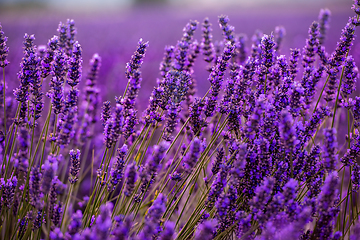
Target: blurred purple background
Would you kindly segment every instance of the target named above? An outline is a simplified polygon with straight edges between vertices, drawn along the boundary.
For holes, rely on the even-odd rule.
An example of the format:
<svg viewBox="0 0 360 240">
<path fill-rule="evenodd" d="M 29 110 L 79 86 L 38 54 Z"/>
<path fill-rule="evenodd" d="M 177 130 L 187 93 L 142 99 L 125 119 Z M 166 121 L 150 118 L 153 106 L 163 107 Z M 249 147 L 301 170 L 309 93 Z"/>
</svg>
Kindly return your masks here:
<svg viewBox="0 0 360 240">
<path fill-rule="evenodd" d="M 286 36 L 281 49 L 282 54 L 288 55 L 290 48 L 300 48 L 304 46 L 310 24 L 318 18 L 318 14 L 321 8 L 328 8 L 332 13 L 329 30 L 325 43 L 327 52 L 332 52 L 349 17 L 354 15 L 351 9 L 352 0 L 326 0 L 316 1 L 304 0 L 300 1 L 288 0 L 244 0 L 240 1 L 232 0 L 190 0 L 150 1 L 140 0 L 136 1 L 128 0 L 103 0 L 99 1 L 79 0 L 48 1 L 0 0 L 0 21 L 8 38 L 10 65 L 6 68 L 7 82 L 11 82 L 8 91 L 12 91 L 18 84 L 16 75 L 22 55 L 22 44 L 24 33 L 35 34 L 37 45 L 44 45 L 55 33 L 60 21 L 65 22 L 69 18 L 74 18 L 78 32 L 77 39 L 83 48 L 84 71 L 87 72 L 89 60 L 94 53 L 98 53 L 102 57 L 103 61 L 99 79 L 99 83 L 102 90 L 103 100 L 107 99 L 112 100 L 114 96 L 122 94 L 126 84 L 126 80 L 124 72 L 126 63 L 136 48 L 138 40 L 142 38 L 150 43 L 142 68 L 143 80 L 139 98 L 139 102 L 147 102 L 151 91 L 159 74 L 159 64 L 162 58 L 165 45 L 175 45 L 182 35 L 182 29 L 190 19 L 197 20 L 201 23 L 205 17 L 209 17 L 213 28 L 214 40 L 222 40 L 222 35 L 217 20 L 219 15 L 224 14 L 229 16 L 231 25 L 235 26 L 235 33 L 245 33 L 249 40 L 257 28 L 269 35 L 279 24 L 286 28 Z M 202 95 L 208 90 L 207 74 L 202 56 L 196 60 L 194 74 L 199 83 L 198 95 Z M 351 52 L 359 64 L 360 61 L 360 42 L 357 38 Z M 200 25 L 194 37 L 201 42 L 201 27 Z M 139 104 L 143 110 L 147 104 Z M 251 47 L 251 42 L 247 41 L 247 47 Z"/>
</svg>

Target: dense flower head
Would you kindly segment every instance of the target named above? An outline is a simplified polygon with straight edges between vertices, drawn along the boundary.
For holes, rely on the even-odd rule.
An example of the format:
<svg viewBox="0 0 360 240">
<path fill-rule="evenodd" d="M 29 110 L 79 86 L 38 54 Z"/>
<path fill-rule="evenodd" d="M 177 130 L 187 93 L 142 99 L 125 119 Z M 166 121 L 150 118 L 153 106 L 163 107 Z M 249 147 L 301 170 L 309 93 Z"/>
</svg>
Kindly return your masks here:
<svg viewBox="0 0 360 240">
<path fill-rule="evenodd" d="M 336 136 L 337 133 L 335 128 L 331 128 L 333 129 L 324 129 L 324 137 L 325 142 L 323 151 L 324 165 L 325 169 L 329 172 L 331 172 L 335 170 L 337 164 L 338 156 L 336 152 L 337 147 L 337 143 Z"/>
<path fill-rule="evenodd" d="M 208 18 L 205 18 L 202 24 L 202 32 L 203 32 L 202 36 L 203 36 L 201 44 L 202 54 L 204 55 L 204 59 L 208 64 L 207 69 L 210 73 L 212 68 L 215 57 L 215 52 L 214 45 L 212 41 L 213 35 L 212 37 L 212 32 L 211 23 L 210 23 Z"/>
<path fill-rule="evenodd" d="M 319 14 L 318 18 L 320 27 L 319 26 L 319 31 L 320 33 L 318 39 L 319 37 L 319 44 L 323 45 L 325 39 L 326 33 L 329 27 L 329 23 L 331 15 L 331 11 L 328 9 L 321 9 L 319 13 Z"/>
<path fill-rule="evenodd" d="M 306 45 L 304 48 L 303 53 L 304 51 L 303 65 L 304 67 L 313 65 L 313 64 L 315 60 L 315 54 L 319 45 L 319 33 L 320 35 L 319 28 L 319 23 L 317 22 L 313 22 L 310 27 L 309 30 L 309 36 L 307 40 L 306 41 Z"/>
<path fill-rule="evenodd" d="M 275 47 L 275 51 L 278 52 L 280 48 L 282 42 L 286 34 L 286 31 L 284 27 L 282 26 L 276 26 L 275 31 L 275 35 L 274 39 L 276 43 Z"/>
<path fill-rule="evenodd" d="M 0 24 L 0 67 L 4 68 L 5 67 L 9 64 L 9 60 L 8 62 L 7 57 L 9 49 L 9 48 L 6 43 L 8 39 L 2 30 L 1 22 Z"/>
<path fill-rule="evenodd" d="M 79 82 L 81 77 L 82 71 L 82 49 L 79 43 L 76 41 L 74 44 L 71 57 L 68 59 L 68 63 L 69 70 L 67 74 L 68 78 L 67 77 L 67 82 L 71 87 L 75 87 Z"/>
<path fill-rule="evenodd" d="M 213 239 L 215 230 L 216 229 L 217 221 L 214 219 L 208 219 L 210 220 L 205 220 L 197 229 L 197 230 L 195 233 L 195 240 L 209 240 Z"/>
<path fill-rule="evenodd" d="M 344 97 L 348 97 L 355 89 L 355 87 L 356 81 L 359 75 L 357 65 L 356 67 L 354 59 L 352 56 L 348 56 L 345 61 L 344 66 L 344 73 L 343 82 L 341 86 L 341 90 L 344 95 Z"/>
<path fill-rule="evenodd" d="M 32 205 L 38 209 L 41 209 L 41 201 L 42 193 L 40 187 L 42 176 L 41 171 L 40 173 L 39 168 L 35 167 L 31 170 L 30 179 L 30 184 L 29 191 L 31 202 Z"/>
<path fill-rule="evenodd" d="M 125 171 L 125 178 L 127 179 L 124 193 L 127 197 L 131 195 L 133 191 L 135 186 L 135 182 L 137 181 L 138 176 L 137 171 L 137 167 L 135 162 L 132 163 L 127 165 L 127 167 Z"/>
<path fill-rule="evenodd" d="M 128 151 L 128 149 L 127 145 L 124 144 L 121 148 L 117 149 L 118 155 L 116 159 L 116 162 L 114 163 L 110 173 L 111 177 L 110 180 L 110 184 L 108 187 L 108 188 L 110 192 L 114 190 L 115 188 L 120 182 L 122 178 L 125 165 L 125 158 Z"/>
<path fill-rule="evenodd" d="M 274 36 L 271 35 L 271 36 L 264 34 L 264 35 L 261 40 L 262 59 L 264 66 L 268 69 L 273 66 L 274 62 L 274 48 L 276 44 L 274 41 Z"/>
<path fill-rule="evenodd" d="M 72 148 L 69 153 L 70 157 L 70 161 L 71 165 L 70 170 L 70 175 L 69 180 L 71 184 L 73 184 L 78 180 L 78 176 L 77 176 L 80 170 L 80 151 L 79 149 L 73 150 Z"/>
</svg>

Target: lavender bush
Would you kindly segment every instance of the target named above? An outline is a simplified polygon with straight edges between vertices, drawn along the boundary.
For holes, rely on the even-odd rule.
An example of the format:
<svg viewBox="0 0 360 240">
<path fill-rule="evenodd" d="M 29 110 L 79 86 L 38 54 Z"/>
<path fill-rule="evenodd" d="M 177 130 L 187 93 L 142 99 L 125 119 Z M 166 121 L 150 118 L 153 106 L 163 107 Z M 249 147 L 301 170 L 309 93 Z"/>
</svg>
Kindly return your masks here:
<svg viewBox="0 0 360 240">
<path fill-rule="evenodd" d="M 202 22 L 190 21 L 184 28 L 182 37 L 175 46 L 167 46 L 160 67 L 160 77 L 151 94 L 147 107 L 139 107 L 142 103 L 137 100 L 142 81 L 141 67 L 150 44 L 141 38 L 126 66 L 125 75 L 128 82 L 124 93 L 118 94 L 114 100 L 103 99 L 100 89 L 102 58 L 96 52 L 91 59 L 89 71 L 83 74 L 82 45 L 76 39 L 77 30 L 73 19 L 59 24 L 57 36 L 52 37 L 46 45 L 35 46 L 35 35 L 24 34 L 23 55 L 18 76 L 19 86 L 8 95 L 6 73 L 9 64 L 7 38 L 0 24 L 0 65 L 3 75 L 0 90 L 1 125 L 0 138 L 1 160 L 0 199 L 0 239 L 235 239 L 360 239 L 359 207 L 360 169 L 357 159 L 360 154 L 360 97 L 353 96 L 359 73 L 350 51 L 355 39 L 356 27 L 360 25 L 360 0 L 355 0 L 352 8 L 355 12 L 343 29 L 337 45 L 331 54 L 325 49 L 324 44 L 331 14 L 329 9 L 322 9 L 317 20 L 312 23 L 303 49 L 291 49 L 289 56 L 281 55 L 281 45 L 286 34 L 284 27 L 276 27 L 272 34 L 256 32 L 249 43 L 245 35 L 236 33 L 227 15 L 220 16 L 218 22 L 223 34 L 223 41 L 213 42 L 212 25 L 207 17 Z M 203 59 L 206 63 L 210 87 L 204 96 L 198 96 L 193 64 Z M 202 39 L 195 39 L 194 31 L 202 31 Z M 348 126 L 344 132 L 340 125 Z"/>
</svg>

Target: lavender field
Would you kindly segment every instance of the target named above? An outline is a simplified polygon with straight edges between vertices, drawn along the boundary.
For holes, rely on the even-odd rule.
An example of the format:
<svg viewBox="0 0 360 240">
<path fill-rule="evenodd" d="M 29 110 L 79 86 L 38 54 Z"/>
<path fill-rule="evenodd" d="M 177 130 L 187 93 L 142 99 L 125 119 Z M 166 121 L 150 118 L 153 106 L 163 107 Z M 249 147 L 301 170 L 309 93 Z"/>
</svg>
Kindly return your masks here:
<svg viewBox="0 0 360 240">
<path fill-rule="evenodd" d="M 42 10 L 34 11 L 15 9 L 0 10 L 0 165 L 0 239 L 74 239 L 78 240 L 103 239 L 193 239 L 197 240 L 216 239 L 303 239 L 360 239 L 360 167 L 357 159 L 360 154 L 360 98 L 358 85 L 360 57 L 360 42 L 356 36 L 360 22 L 360 0 L 340 4 L 330 1 L 327 6 L 299 4 L 294 7 L 264 4 L 261 8 L 192 9 L 142 5 L 117 11 L 79 13 Z"/>
</svg>

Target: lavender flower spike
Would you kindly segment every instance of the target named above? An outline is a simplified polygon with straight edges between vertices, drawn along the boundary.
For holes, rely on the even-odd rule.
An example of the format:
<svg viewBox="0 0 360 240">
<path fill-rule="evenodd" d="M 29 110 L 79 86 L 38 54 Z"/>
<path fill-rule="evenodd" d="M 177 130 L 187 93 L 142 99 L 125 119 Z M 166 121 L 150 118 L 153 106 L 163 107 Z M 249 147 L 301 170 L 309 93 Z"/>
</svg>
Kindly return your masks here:
<svg viewBox="0 0 360 240">
<path fill-rule="evenodd" d="M 344 76 L 343 81 L 341 86 L 341 90 L 344 95 L 344 97 L 348 97 L 355 89 L 356 85 L 356 81 L 359 76 L 359 71 L 352 56 L 348 56 L 345 61 L 344 66 Z"/>
<path fill-rule="evenodd" d="M 67 82 L 72 88 L 79 84 L 82 72 L 82 49 L 79 43 L 76 41 L 74 44 L 72 52 L 72 56 L 69 58 L 68 62 L 69 70 L 67 74 L 68 78 L 67 77 Z"/>
<path fill-rule="evenodd" d="M 73 184 L 78 180 L 78 176 L 77 176 L 80 170 L 80 150 L 78 149 L 74 150 L 70 150 L 69 155 L 70 153 L 70 161 L 71 165 L 70 170 L 69 182 L 72 184 Z"/>
<path fill-rule="evenodd" d="M 210 220 L 206 220 L 198 227 L 196 233 L 195 231 L 195 236 L 194 240 L 210 240 L 214 238 L 215 228 L 217 224 L 217 221 L 214 219 L 208 219 Z"/>
<path fill-rule="evenodd" d="M 337 133 L 335 128 L 331 128 L 333 129 L 324 129 L 324 132 L 325 142 L 323 154 L 324 164 L 325 169 L 329 172 L 331 172 L 335 170 L 337 165 L 338 155 L 336 154 L 337 150 L 336 151 L 337 147 L 336 135 Z"/>
<path fill-rule="evenodd" d="M 6 43 L 8 39 L 4 34 L 3 30 L 2 32 L 2 27 L 0 22 L 0 67 L 2 68 L 6 67 L 9 63 L 8 59 L 7 61 L 7 57 L 9 49 L 9 48 Z"/>
<path fill-rule="evenodd" d="M 110 173 L 111 177 L 110 179 L 110 183 L 108 187 L 109 192 L 110 192 L 114 191 L 116 186 L 120 183 L 121 180 L 123 175 L 123 171 L 125 166 L 125 158 L 128 151 L 128 149 L 127 145 L 124 144 L 122 147 L 117 150 L 118 154 L 116 161 L 113 166 Z"/>
<path fill-rule="evenodd" d="M 323 45 L 325 39 L 326 31 L 327 31 L 329 27 L 329 23 L 331 14 L 331 11 L 328 9 L 321 9 L 318 17 L 320 28 L 319 27 L 320 33 L 318 38 L 319 40 L 319 44 L 322 45 Z"/>
</svg>

